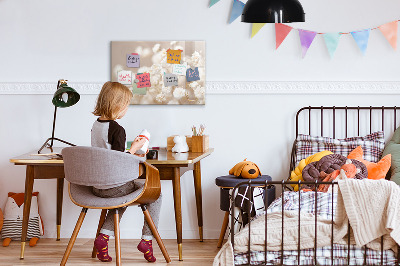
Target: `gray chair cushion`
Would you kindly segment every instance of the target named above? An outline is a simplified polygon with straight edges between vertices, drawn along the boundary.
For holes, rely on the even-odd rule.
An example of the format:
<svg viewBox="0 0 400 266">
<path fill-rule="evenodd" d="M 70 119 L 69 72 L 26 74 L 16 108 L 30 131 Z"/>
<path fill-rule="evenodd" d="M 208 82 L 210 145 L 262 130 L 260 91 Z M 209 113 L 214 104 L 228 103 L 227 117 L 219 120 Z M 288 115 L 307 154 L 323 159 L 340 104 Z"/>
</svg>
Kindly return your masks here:
<svg viewBox="0 0 400 266">
<path fill-rule="evenodd" d="M 112 198 L 102 198 L 97 196 L 92 193 L 92 187 L 88 186 L 79 185 L 70 183 L 70 195 L 73 200 L 78 204 L 82 206 L 87 206 L 96 208 L 102 208 L 116 206 L 129 202 L 136 198 L 143 190 L 144 186 L 141 188 L 125 196 Z M 145 180 L 138 180 L 134 182 L 145 182 Z"/>
</svg>

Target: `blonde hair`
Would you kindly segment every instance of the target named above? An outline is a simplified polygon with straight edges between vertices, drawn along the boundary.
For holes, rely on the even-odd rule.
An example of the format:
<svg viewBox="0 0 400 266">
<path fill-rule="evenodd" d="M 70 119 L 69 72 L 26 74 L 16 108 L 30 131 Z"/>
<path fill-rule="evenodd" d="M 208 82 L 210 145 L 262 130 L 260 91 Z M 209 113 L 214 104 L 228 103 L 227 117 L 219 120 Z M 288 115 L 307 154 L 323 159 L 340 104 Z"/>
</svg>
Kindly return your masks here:
<svg viewBox="0 0 400 266">
<path fill-rule="evenodd" d="M 113 82 L 107 81 L 103 86 L 98 96 L 95 108 L 93 114 L 97 116 L 102 116 L 108 119 L 113 120 L 117 119 L 119 114 L 127 104 L 129 104 L 133 96 L 132 92 L 124 85 L 118 82 Z"/>
</svg>

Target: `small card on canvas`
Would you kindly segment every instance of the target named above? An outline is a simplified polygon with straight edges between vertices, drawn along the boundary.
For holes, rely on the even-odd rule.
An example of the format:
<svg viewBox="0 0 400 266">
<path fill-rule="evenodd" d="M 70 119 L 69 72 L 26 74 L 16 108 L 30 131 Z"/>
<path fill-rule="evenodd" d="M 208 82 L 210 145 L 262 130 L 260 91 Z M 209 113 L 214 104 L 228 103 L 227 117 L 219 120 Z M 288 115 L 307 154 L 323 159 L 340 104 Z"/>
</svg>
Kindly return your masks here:
<svg viewBox="0 0 400 266">
<path fill-rule="evenodd" d="M 199 71 L 197 66 L 196 68 L 192 69 L 194 68 L 188 68 L 186 74 L 187 83 L 188 82 L 200 80 Z"/>
<path fill-rule="evenodd" d="M 132 83 L 132 72 L 130 71 L 122 70 L 118 72 L 118 82 L 125 85 L 131 85 Z"/>
<path fill-rule="evenodd" d="M 172 73 L 178 75 L 184 75 L 182 76 L 186 75 L 187 65 L 186 61 L 184 64 L 175 64 L 173 65 L 173 69 Z"/>
<path fill-rule="evenodd" d="M 174 86 L 178 86 L 178 76 L 174 74 L 168 73 L 164 73 L 164 85 L 165 87 Z"/>
<path fill-rule="evenodd" d="M 168 49 L 167 52 L 167 63 L 172 64 L 180 64 L 181 58 L 181 56 L 182 50 L 174 50 Z"/>
<path fill-rule="evenodd" d="M 127 67 L 134 68 L 139 68 L 140 66 L 140 55 L 136 53 L 126 54 L 126 61 Z"/>
<path fill-rule="evenodd" d="M 139 89 L 136 82 L 135 84 L 135 80 L 132 86 L 132 92 L 133 94 L 142 95 L 146 95 L 147 93 L 147 89 L 146 87 L 140 88 Z"/>
<path fill-rule="evenodd" d="M 150 77 L 150 73 L 139 73 L 136 75 L 136 79 L 138 80 L 137 86 L 138 88 L 151 87 Z"/>
</svg>

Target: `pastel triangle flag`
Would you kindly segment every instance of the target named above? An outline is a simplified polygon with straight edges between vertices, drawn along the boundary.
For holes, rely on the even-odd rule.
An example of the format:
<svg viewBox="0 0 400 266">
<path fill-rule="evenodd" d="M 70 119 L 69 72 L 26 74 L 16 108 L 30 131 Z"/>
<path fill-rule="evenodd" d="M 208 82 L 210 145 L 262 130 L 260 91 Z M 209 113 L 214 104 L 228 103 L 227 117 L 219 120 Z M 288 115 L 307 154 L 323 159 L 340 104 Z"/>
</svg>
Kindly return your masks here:
<svg viewBox="0 0 400 266">
<path fill-rule="evenodd" d="M 221 0 L 210 0 L 209 7 L 211 7 L 215 4 Z"/>
<path fill-rule="evenodd" d="M 275 23 L 276 42 L 276 49 L 278 49 L 278 48 L 290 32 L 292 29 L 293 28 L 284 24 L 279 23 Z"/>
<path fill-rule="evenodd" d="M 230 15 L 229 23 L 231 23 L 239 17 L 242 13 L 243 9 L 245 5 L 244 3 L 238 0 L 234 0 L 231 12 L 231 17 Z"/>
<path fill-rule="evenodd" d="M 397 47 L 397 37 L 398 25 L 398 21 L 392 21 L 394 22 L 387 23 L 378 27 L 383 34 L 386 38 L 395 51 Z"/>
<path fill-rule="evenodd" d="M 315 37 L 317 33 L 317 32 L 310 31 L 299 29 L 299 33 L 302 50 L 302 57 L 304 58 L 307 52 Z"/>
<path fill-rule="evenodd" d="M 339 41 L 340 38 L 342 34 L 338 33 L 324 33 L 323 36 L 329 53 L 331 57 L 332 58 L 337 48 Z"/>
<path fill-rule="evenodd" d="M 365 54 L 368 44 L 369 37 L 370 33 L 370 29 L 365 29 L 367 30 L 357 31 L 351 32 L 352 35 L 357 44 L 361 51 L 363 55 Z"/>
<path fill-rule="evenodd" d="M 252 23 L 252 31 L 251 38 L 253 38 L 266 23 Z"/>
</svg>

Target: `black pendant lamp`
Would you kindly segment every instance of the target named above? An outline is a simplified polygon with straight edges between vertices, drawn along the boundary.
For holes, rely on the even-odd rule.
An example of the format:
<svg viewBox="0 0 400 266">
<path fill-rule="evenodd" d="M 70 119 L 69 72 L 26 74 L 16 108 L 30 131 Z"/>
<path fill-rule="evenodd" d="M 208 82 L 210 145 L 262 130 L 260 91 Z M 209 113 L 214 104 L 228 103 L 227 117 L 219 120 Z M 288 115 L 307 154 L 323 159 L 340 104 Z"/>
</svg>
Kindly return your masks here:
<svg viewBox="0 0 400 266">
<path fill-rule="evenodd" d="M 282 23 L 301 22 L 305 22 L 305 14 L 303 8 L 301 4 L 298 0 L 248 0 L 244 7 L 242 14 L 241 22 L 252 23 Z"/>
</svg>

